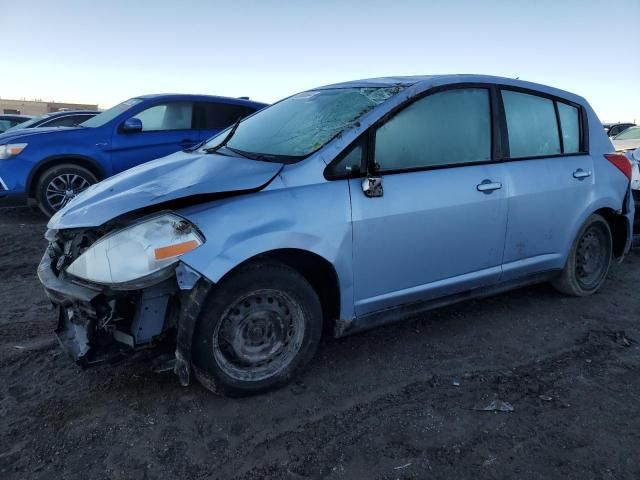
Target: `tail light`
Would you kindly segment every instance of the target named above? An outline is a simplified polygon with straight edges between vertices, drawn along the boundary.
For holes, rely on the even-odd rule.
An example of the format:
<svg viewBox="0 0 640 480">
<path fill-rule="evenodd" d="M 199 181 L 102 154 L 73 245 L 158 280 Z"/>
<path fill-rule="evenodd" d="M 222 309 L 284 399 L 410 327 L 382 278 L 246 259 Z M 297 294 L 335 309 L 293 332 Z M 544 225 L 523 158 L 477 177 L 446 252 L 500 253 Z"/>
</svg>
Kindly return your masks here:
<svg viewBox="0 0 640 480">
<path fill-rule="evenodd" d="M 632 174 L 632 166 L 631 161 L 623 154 L 617 154 L 605 154 L 604 157 L 623 173 L 631 182 Z"/>
</svg>

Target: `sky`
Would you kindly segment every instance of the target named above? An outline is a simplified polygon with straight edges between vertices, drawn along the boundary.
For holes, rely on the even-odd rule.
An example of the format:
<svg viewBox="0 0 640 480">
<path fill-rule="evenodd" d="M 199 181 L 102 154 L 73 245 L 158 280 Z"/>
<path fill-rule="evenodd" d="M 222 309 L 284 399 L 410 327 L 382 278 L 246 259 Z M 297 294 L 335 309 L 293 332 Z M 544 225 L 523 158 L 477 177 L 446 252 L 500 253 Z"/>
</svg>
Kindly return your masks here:
<svg viewBox="0 0 640 480">
<path fill-rule="evenodd" d="M 353 79 L 397 75 L 453 73 L 476 73 L 515 77 L 565 89 L 587 98 L 602 121 L 640 121 L 640 0 L 483 0 L 418 1 L 258 0 L 120 0 L 98 1 L 76 0 L 0 0 L 2 48 L 0 59 L 0 97 L 95 103 L 104 109 L 138 94 L 170 92 L 242 96 L 268 102 L 317 86 Z"/>
</svg>

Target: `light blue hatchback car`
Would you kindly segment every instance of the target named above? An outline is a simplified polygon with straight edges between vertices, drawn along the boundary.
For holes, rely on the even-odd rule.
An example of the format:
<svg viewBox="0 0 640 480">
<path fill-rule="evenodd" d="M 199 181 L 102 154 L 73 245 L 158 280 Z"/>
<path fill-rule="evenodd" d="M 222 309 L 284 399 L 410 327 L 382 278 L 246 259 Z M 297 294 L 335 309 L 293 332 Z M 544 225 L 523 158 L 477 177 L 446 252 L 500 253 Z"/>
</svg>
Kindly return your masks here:
<svg viewBox="0 0 640 480">
<path fill-rule="evenodd" d="M 207 389 L 229 395 L 252 394 L 283 385 L 298 374 L 315 353 L 323 330 L 341 336 L 390 322 L 448 303 L 549 280 L 565 295 L 590 295 L 601 287 L 613 258 L 621 258 L 630 248 L 634 209 L 630 191 L 631 163 L 625 156 L 616 155 L 594 111 L 583 98 L 565 91 L 513 79 L 472 75 L 448 75 L 371 79 L 328 86 L 296 94 L 250 116 L 192 152 L 180 152 L 134 168 L 92 186 L 51 219 L 46 237 L 51 242 L 37 272 L 52 302 L 59 307 L 58 337 L 79 363 L 89 365 L 166 342 L 175 350 L 175 371 L 185 386 L 193 373 Z"/>
</svg>

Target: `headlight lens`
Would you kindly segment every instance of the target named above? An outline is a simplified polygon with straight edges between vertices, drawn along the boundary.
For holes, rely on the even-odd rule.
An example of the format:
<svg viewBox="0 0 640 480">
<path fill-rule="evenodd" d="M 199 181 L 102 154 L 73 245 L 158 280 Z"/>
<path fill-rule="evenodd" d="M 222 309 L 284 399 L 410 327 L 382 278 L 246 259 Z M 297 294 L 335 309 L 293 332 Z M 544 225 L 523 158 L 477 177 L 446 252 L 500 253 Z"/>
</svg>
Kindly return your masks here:
<svg viewBox="0 0 640 480">
<path fill-rule="evenodd" d="M 15 156 L 21 153 L 28 145 L 27 143 L 17 143 L 15 144 L 10 144 L 0 145 L 0 159 L 5 160 Z"/>
<path fill-rule="evenodd" d="M 178 261 L 180 256 L 202 245 L 205 241 L 193 225 L 177 215 L 171 214 L 163 214 L 105 236 L 90 247 L 67 268 L 67 273 L 85 280 L 102 284 L 107 284 L 115 288 L 129 286 L 133 281 L 138 284 L 148 276 L 155 280 L 157 275 Z"/>
</svg>

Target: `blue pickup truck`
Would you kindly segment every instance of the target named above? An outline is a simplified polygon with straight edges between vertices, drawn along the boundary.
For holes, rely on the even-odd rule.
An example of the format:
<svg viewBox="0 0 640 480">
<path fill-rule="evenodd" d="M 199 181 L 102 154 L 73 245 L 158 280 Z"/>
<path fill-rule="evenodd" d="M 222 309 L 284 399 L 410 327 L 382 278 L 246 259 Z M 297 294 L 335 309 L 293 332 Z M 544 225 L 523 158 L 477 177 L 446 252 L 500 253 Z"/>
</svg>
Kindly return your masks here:
<svg viewBox="0 0 640 480">
<path fill-rule="evenodd" d="M 98 181 L 135 166 L 180 150 L 190 149 L 211 137 L 230 125 L 262 108 L 265 104 L 240 98 L 177 94 L 158 94 L 131 98 L 72 128 L 53 128 L 21 129 L 0 134 L 0 206 L 35 204 L 49 216 L 65 206 L 73 197 Z"/>
</svg>

